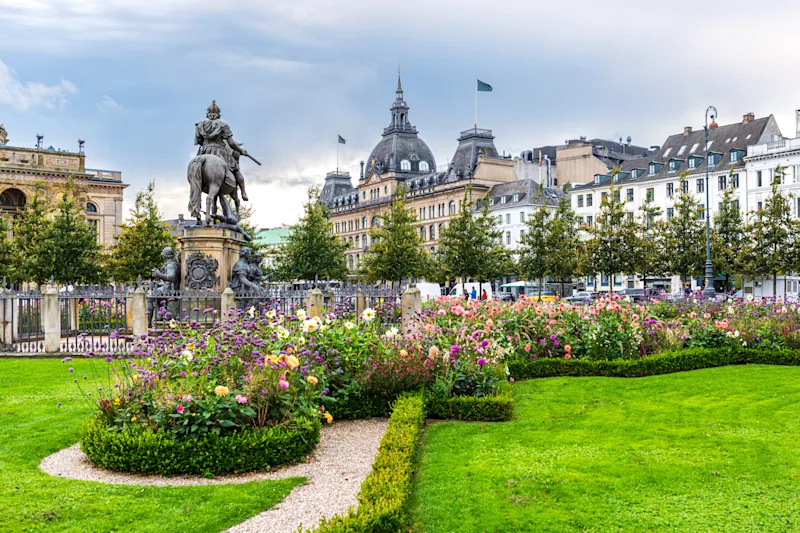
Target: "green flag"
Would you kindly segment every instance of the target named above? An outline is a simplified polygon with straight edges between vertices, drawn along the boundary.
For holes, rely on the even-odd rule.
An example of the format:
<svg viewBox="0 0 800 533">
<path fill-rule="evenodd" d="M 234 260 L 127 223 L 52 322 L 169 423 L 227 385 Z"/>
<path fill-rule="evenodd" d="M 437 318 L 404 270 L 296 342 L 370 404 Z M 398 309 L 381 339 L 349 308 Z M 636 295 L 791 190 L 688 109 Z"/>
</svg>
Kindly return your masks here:
<svg viewBox="0 0 800 533">
<path fill-rule="evenodd" d="M 493 90 L 492 86 L 480 80 L 477 80 L 477 90 L 480 91 L 490 92 Z"/>
<path fill-rule="evenodd" d="M 338 135 L 338 143 L 341 144 L 346 144 L 346 140 L 340 135 Z"/>
</svg>

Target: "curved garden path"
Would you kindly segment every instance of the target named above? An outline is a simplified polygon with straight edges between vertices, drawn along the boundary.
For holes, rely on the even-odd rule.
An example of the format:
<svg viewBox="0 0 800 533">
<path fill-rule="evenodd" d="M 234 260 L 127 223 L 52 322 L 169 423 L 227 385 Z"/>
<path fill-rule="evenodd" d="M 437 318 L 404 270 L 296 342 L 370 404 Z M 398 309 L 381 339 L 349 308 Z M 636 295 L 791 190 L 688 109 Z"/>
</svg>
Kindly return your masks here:
<svg viewBox="0 0 800 533">
<path fill-rule="evenodd" d="M 322 428 L 320 443 L 306 462 L 286 466 L 272 471 L 205 478 L 198 476 L 179 476 L 171 477 L 134 475 L 113 472 L 95 467 L 80 450 L 77 444 L 46 457 L 40 464 L 40 469 L 48 474 L 69 479 L 131 485 L 176 486 L 228 484 L 295 477 L 306 477 L 307 482 L 293 490 L 283 502 L 229 529 L 229 533 L 292 533 L 302 525 L 306 527 L 315 526 L 321 518 L 343 513 L 356 503 L 361 484 L 369 473 L 389 421 L 381 419 L 340 421 Z"/>
</svg>

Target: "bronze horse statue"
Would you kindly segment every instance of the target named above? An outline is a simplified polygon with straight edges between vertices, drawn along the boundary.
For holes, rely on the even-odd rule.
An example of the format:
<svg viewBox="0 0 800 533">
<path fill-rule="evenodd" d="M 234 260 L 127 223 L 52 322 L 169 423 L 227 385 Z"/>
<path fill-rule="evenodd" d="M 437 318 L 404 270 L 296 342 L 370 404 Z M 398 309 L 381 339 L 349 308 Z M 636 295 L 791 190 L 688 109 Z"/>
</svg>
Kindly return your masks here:
<svg viewBox="0 0 800 533">
<path fill-rule="evenodd" d="M 199 225 L 201 221 L 201 215 L 202 193 L 207 193 L 204 225 L 211 225 L 215 219 L 230 224 L 237 224 L 240 217 L 240 201 L 236 182 L 231 174 L 225 161 L 220 156 L 209 154 L 202 154 L 194 157 L 188 165 L 187 176 L 190 186 L 190 192 L 189 211 Z M 235 214 L 225 196 L 229 196 L 233 199 L 236 209 Z M 217 215 L 217 200 L 222 208 L 222 216 Z"/>
</svg>

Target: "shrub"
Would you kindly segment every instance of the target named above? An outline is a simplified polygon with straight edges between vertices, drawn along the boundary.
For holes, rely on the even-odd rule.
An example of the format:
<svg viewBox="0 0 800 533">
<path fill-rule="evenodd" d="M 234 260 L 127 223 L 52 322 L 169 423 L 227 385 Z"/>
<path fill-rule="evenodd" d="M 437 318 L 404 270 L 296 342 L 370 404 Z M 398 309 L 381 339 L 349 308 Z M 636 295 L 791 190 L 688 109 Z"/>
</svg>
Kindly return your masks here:
<svg viewBox="0 0 800 533">
<path fill-rule="evenodd" d="M 320 424 L 317 420 L 299 419 L 290 424 L 271 427 L 246 429 L 220 436 L 211 433 L 194 439 L 175 441 L 164 431 L 155 431 L 144 425 L 121 432 L 110 432 L 101 418 L 96 416 L 85 421 L 81 430 L 81 448 L 96 465 L 107 469 L 133 473 L 170 475 L 179 474 L 221 474 L 265 470 L 280 464 L 297 461 L 303 458 L 319 440 Z"/>
<path fill-rule="evenodd" d="M 431 396 L 426 397 L 426 410 L 430 418 L 454 419 L 465 421 L 506 421 L 511 419 L 513 415 L 513 398 L 509 388 L 503 388 L 498 395 L 478 397 L 472 396 L 456 396 L 448 398 L 439 398 Z"/>
<path fill-rule="evenodd" d="M 371 472 L 362 485 L 358 500 L 359 504 L 357 509 L 351 508 L 346 515 L 335 516 L 329 519 L 323 519 L 320 525 L 312 531 L 319 533 L 395 533 L 403 531 L 407 521 L 407 506 L 411 491 L 412 478 L 416 452 L 419 446 L 421 434 L 424 426 L 425 404 L 421 394 L 400 397 L 395 403 L 386 433 L 383 438 Z"/>
</svg>

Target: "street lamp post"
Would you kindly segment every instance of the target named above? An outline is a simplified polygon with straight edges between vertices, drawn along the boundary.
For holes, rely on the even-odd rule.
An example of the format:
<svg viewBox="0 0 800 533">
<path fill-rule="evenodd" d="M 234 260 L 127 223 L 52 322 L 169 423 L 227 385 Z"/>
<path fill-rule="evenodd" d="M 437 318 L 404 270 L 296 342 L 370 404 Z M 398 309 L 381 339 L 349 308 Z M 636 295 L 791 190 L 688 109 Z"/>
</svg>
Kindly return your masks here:
<svg viewBox="0 0 800 533">
<path fill-rule="evenodd" d="M 704 130 L 705 134 L 705 193 L 706 199 L 705 204 L 706 226 L 706 252 L 705 275 L 705 287 L 703 293 L 704 298 L 713 299 L 716 295 L 713 283 L 713 267 L 711 258 L 710 235 L 710 210 L 709 187 L 709 177 L 708 142 L 709 128 L 714 129 L 719 128 L 715 120 L 717 116 L 717 111 L 715 107 L 710 106 L 706 109 Z M 709 126 L 709 116 L 712 120 Z"/>
</svg>

